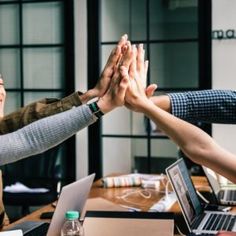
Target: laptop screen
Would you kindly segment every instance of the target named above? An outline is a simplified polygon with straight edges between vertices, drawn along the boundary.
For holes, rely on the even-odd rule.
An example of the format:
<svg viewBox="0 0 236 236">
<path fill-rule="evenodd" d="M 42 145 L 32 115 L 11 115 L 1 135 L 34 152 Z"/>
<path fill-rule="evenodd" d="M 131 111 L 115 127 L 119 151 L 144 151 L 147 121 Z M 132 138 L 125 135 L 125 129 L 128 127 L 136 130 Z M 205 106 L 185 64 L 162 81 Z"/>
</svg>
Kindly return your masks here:
<svg viewBox="0 0 236 236">
<path fill-rule="evenodd" d="M 203 210 L 201 204 L 199 200 L 191 179 L 189 175 L 188 170 L 183 159 L 180 159 L 169 167 L 166 170 L 168 176 L 176 194 L 180 205 L 182 209 L 185 218 L 190 227 L 198 215 L 202 213 Z"/>
</svg>

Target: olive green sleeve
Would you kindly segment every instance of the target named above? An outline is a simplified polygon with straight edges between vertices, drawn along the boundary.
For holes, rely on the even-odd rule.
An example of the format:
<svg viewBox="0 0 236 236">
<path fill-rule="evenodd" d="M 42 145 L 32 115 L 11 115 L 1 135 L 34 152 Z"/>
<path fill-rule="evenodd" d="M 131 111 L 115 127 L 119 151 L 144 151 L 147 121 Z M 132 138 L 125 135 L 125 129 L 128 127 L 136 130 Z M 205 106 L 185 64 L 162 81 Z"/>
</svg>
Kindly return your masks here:
<svg viewBox="0 0 236 236">
<path fill-rule="evenodd" d="M 0 120 L 0 135 L 12 132 L 17 130 L 33 122 L 42 118 L 46 117 L 62 112 L 81 105 L 82 104 L 80 98 L 80 92 L 76 92 L 66 97 L 61 99 L 49 98 L 45 98 L 43 99 L 30 104 L 16 111 L 5 116 L 1 119 Z"/>
</svg>

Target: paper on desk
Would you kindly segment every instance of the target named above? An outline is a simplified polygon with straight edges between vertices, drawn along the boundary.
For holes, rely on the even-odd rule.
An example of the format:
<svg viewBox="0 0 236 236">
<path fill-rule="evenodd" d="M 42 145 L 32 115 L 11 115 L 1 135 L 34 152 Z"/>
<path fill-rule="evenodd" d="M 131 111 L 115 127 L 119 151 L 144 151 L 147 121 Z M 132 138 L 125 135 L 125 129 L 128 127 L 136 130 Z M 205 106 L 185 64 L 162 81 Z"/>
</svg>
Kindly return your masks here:
<svg viewBox="0 0 236 236">
<path fill-rule="evenodd" d="M 4 189 L 4 192 L 15 193 L 44 193 L 49 191 L 49 189 L 45 188 L 30 188 L 19 182 L 16 182 L 15 184 L 8 186 L 7 185 Z"/>
<path fill-rule="evenodd" d="M 12 230 L 10 231 L 0 232 L 0 236 L 23 236 L 23 234 L 22 230 Z"/>
</svg>

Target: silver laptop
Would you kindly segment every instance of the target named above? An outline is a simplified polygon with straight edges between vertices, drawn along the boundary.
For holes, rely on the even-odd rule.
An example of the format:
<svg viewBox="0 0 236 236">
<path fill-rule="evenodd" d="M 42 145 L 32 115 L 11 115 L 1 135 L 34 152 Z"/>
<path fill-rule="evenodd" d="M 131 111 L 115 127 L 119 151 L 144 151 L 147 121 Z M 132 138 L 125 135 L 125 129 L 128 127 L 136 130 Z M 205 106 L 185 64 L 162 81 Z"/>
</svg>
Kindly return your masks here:
<svg viewBox="0 0 236 236">
<path fill-rule="evenodd" d="M 54 212 L 52 219 L 50 224 L 44 222 L 26 221 L 22 223 L 18 224 L 10 229 L 13 230 L 18 229 L 22 229 L 24 235 L 40 236 L 44 235 L 51 236 L 60 236 L 60 231 L 64 222 L 65 215 L 66 211 L 70 210 L 74 210 L 82 212 L 89 194 L 95 175 L 96 174 L 92 174 L 88 176 L 70 184 L 63 187 Z"/>
<path fill-rule="evenodd" d="M 167 168 L 166 172 L 169 179 L 175 192 L 180 206 L 187 226 L 190 232 L 196 234 L 204 234 L 202 233 L 211 234 L 215 234 L 221 230 L 236 232 L 236 215 L 228 212 L 216 211 L 209 211 L 205 210 L 203 205 L 201 204 L 188 171 L 183 159 L 179 159 L 179 160 Z"/>
<path fill-rule="evenodd" d="M 204 166 L 202 166 L 203 169 L 205 174 L 214 194 L 218 204 L 227 205 L 236 205 L 236 188 L 230 188 L 230 186 L 228 187 L 222 188 L 218 180 L 217 175 L 214 171 Z"/>
</svg>

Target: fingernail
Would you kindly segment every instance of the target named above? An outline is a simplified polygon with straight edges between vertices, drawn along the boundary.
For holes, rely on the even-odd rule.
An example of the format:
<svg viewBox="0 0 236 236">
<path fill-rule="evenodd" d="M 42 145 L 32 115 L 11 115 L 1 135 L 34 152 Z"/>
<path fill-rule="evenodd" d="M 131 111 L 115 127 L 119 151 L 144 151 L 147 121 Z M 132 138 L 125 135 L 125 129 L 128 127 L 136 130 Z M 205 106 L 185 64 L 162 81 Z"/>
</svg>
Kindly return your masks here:
<svg viewBox="0 0 236 236">
<path fill-rule="evenodd" d="M 122 37 L 122 38 L 127 39 L 128 37 L 127 33 L 126 35 L 125 33 Z"/>
<path fill-rule="evenodd" d="M 143 48 L 143 44 L 141 44 L 143 43 L 139 44 L 139 48 L 143 49 L 141 48 Z"/>
</svg>

